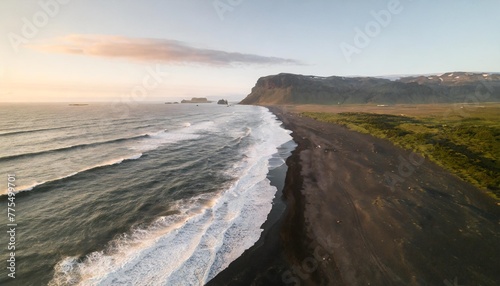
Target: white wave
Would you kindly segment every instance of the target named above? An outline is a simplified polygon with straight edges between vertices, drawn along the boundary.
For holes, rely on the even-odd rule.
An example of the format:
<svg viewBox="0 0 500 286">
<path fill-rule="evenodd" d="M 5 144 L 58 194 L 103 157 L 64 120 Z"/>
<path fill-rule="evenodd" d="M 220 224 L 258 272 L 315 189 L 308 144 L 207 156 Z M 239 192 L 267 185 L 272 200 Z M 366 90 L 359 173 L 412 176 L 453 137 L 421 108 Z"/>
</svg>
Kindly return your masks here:
<svg viewBox="0 0 500 286">
<path fill-rule="evenodd" d="M 142 141 L 140 145 L 129 147 L 133 150 L 137 150 L 143 152 L 151 151 L 156 149 L 164 145 L 169 144 L 177 143 L 182 141 L 193 140 L 200 138 L 202 136 L 200 131 L 205 131 L 213 129 L 215 125 L 213 121 L 206 121 L 191 125 L 191 123 L 184 123 L 182 128 L 171 130 L 164 130 L 157 132 L 148 134 L 150 138 L 148 140 Z"/>
<path fill-rule="evenodd" d="M 47 183 L 74 176 L 79 173 L 100 167 L 119 164 L 126 160 L 133 160 L 141 157 L 142 153 L 154 150 L 167 144 L 172 144 L 188 140 L 194 140 L 199 138 L 203 135 L 199 134 L 206 131 L 213 131 L 216 127 L 214 121 L 205 121 L 190 125 L 185 128 L 180 128 L 172 131 L 164 130 L 138 135 L 137 137 L 147 136 L 147 138 L 141 139 L 137 139 L 137 142 L 127 147 L 130 151 L 141 152 L 128 157 L 118 158 L 103 162 L 87 167 L 79 169 L 73 169 L 71 173 L 63 175 L 58 177 L 46 176 L 40 178 L 40 181 L 36 181 L 16 188 L 16 193 L 33 190 L 34 188 Z M 0 196 L 8 194 L 8 190 L 3 188 L 0 192 Z"/>
<path fill-rule="evenodd" d="M 81 170 L 59 177 L 53 179 L 40 182 L 35 182 L 29 185 L 20 186 L 16 187 L 16 193 L 22 192 L 29 191 L 33 190 L 34 188 L 42 185 L 48 183 L 60 180 L 74 176 L 80 173 L 101 167 L 115 165 L 120 164 L 125 161 L 130 160 L 136 160 L 140 158 L 144 154 L 140 153 L 139 154 L 135 154 L 128 157 L 124 157 L 111 160 L 95 165 L 81 169 Z M 0 194 L 0 196 L 8 194 L 7 190 L 3 190 L 5 191 Z"/>
<path fill-rule="evenodd" d="M 80 261 L 73 257 L 68 257 L 60 261 L 55 268 L 55 275 L 48 285 L 203 285 L 225 268 L 258 240 L 262 231 L 260 227 L 265 221 L 271 209 L 276 190 L 267 179 L 269 168 L 269 159 L 278 152 L 277 147 L 291 140 L 289 132 L 280 128 L 280 124 L 270 112 L 263 108 L 251 107 L 259 116 L 260 126 L 247 131 L 255 143 L 246 150 L 246 157 L 231 171 L 236 180 L 217 194 L 199 196 L 188 200 L 179 201 L 176 207 L 178 214 L 160 218 L 146 229 L 135 229 L 115 240 L 104 250 L 92 253 Z"/>
<path fill-rule="evenodd" d="M 179 229 L 187 224 L 191 221 L 195 221 L 209 208 L 213 206 L 216 196 L 204 195 L 184 200 L 178 201 L 173 209 L 179 212 L 178 214 L 160 217 L 146 229 L 136 228 L 114 240 L 110 243 L 105 251 L 98 251 L 88 254 L 83 261 L 79 261 L 77 257 L 67 257 L 59 262 L 55 268 L 55 275 L 49 285 L 68 285 L 68 280 L 73 282 L 70 284 L 81 285 L 102 285 L 101 280 L 105 279 L 112 271 L 117 271 L 131 261 L 144 256 L 141 251 L 146 250 L 156 244 L 160 238 L 169 233 L 177 233 Z"/>
</svg>

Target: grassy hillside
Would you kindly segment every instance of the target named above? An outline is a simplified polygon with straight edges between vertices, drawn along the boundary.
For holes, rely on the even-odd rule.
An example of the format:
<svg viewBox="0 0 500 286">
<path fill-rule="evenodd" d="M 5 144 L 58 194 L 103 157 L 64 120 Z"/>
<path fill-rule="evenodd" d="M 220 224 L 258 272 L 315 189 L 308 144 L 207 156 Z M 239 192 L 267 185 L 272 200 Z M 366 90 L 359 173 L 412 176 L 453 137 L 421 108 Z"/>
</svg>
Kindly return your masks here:
<svg viewBox="0 0 500 286">
<path fill-rule="evenodd" d="M 443 116 L 442 114 L 410 116 L 354 112 L 335 113 L 315 112 L 302 112 L 303 115 L 322 121 L 340 124 L 357 131 L 370 134 L 376 137 L 388 139 L 397 145 L 421 154 L 467 181 L 487 191 L 490 195 L 500 200 L 500 108 L 489 108 L 462 115 L 449 115 Z"/>
</svg>

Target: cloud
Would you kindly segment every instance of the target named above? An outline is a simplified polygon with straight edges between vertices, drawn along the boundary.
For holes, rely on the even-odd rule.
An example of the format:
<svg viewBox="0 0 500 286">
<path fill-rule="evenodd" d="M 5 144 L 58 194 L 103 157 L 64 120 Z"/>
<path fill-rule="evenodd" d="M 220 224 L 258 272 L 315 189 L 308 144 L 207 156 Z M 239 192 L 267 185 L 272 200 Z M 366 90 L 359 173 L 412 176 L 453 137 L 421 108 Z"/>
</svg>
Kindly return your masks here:
<svg viewBox="0 0 500 286">
<path fill-rule="evenodd" d="M 270 57 L 258 55 L 207 49 L 196 48 L 185 43 L 173 40 L 163 39 L 133 38 L 120 36 L 100 35 L 80 35 L 76 34 L 58 38 L 44 44 L 34 44 L 27 46 L 32 49 L 45 52 L 92 56 L 111 58 L 118 58 L 149 62 L 178 63 L 190 63 L 214 65 L 250 64 L 271 65 L 280 65 L 284 64 L 301 65 L 297 60 L 275 57 Z"/>
</svg>

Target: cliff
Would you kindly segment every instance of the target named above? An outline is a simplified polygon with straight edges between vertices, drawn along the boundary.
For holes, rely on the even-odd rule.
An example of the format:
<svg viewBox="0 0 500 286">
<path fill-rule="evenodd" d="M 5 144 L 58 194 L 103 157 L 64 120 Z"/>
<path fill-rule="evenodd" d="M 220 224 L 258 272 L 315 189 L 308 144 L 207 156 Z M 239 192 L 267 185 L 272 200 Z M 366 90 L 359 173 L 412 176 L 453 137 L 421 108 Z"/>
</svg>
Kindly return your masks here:
<svg viewBox="0 0 500 286">
<path fill-rule="evenodd" d="M 481 102 L 495 102 L 500 101 L 500 74 L 476 73 L 455 72 L 431 76 L 406 77 L 393 81 L 386 79 L 370 77 L 342 77 L 334 76 L 328 77 L 308 76 L 284 73 L 263 77 L 258 80 L 252 91 L 240 104 L 274 105 L 283 104 L 365 104 L 369 103 L 378 104 L 430 103 Z"/>
</svg>

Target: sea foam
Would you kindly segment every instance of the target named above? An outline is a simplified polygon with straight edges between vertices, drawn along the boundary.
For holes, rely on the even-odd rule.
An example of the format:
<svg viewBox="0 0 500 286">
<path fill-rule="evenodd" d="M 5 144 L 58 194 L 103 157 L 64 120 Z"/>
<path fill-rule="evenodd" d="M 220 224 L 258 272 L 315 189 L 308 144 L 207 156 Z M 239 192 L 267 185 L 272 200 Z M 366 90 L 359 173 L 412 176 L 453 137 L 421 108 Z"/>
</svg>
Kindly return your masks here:
<svg viewBox="0 0 500 286">
<path fill-rule="evenodd" d="M 265 221 L 271 209 L 276 190 L 267 179 L 269 168 L 278 166 L 277 160 L 270 166 L 269 161 L 278 151 L 277 147 L 291 140 L 290 132 L 281 128 L 280 123 L 266 108 L 254 107 L 260 119 L 259 128 L 247 129 L 242 136 L 250 136 L 253 143 L 244 151 L 246 156 L 228 171 L 235 179 L 229 184 L 221 187 L 219 192 L 201 195 L 178 201 L 173 210 L 178 211 L 173 215 L 161 217 L 147 227 L 134 229 L 110 242 L 104 250 L 90 253 L 83 259 L 68 257 L 60 261 L 55 268 L 55 275 L 48 285 L 203 285 L 225 268 L 258 240 L 262 231 L 260 227 Z M 216 127 L 211 123 L 205 123 L 197 127 L 203 129 Z M 195 134 L 189 131 L 181 135 Z M 185 129 L 196 128 L 193 124 Z"/>
</svg>

